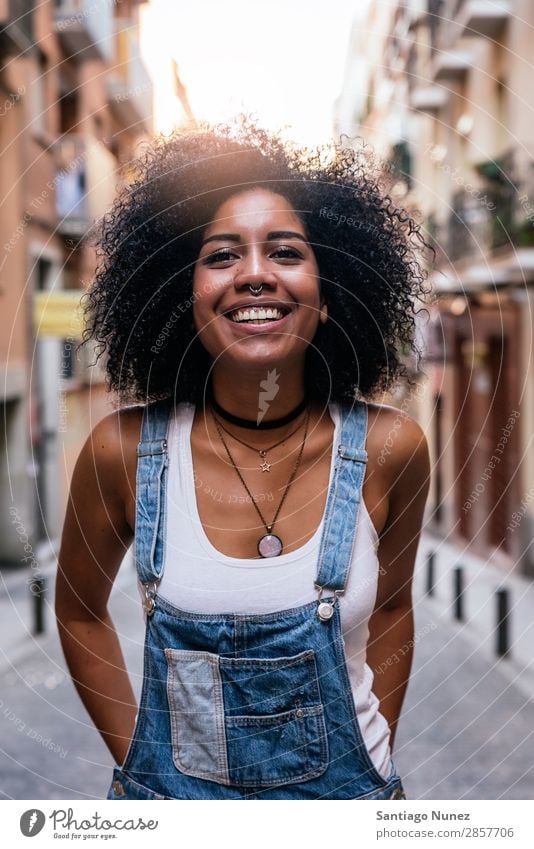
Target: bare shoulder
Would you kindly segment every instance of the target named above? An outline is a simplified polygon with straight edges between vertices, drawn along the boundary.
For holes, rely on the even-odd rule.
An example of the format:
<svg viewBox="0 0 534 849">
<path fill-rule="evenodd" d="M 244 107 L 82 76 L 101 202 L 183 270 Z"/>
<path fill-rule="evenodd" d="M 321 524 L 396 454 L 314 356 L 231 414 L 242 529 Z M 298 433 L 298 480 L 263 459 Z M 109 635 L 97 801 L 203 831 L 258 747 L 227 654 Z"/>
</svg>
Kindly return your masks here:
<svg viewBox="0 0 534 849">
<path fill-rule="evenodd" d="M 143 407 L 128 407 L 116 410 L 105 416 L 96 424 L 90 433 L 87 442 L 103 459 L 108 458 L 111 463 L 122 457 L 127 453 L 133 444 L 138 445 Z"/>
<path fill-rule="evenodd" d="M 134 439 L 138 443 L 143 410 L 143 406 L 133 406 L 118 409 L 103 417 L 93 428 L 89 437 L 96 446 L 100 444 L 100 448 L 115 452 L 119 451 L 125 440 L 129 443 Z"/>
<path fill-rule="evenodd" d="M 428 443 L 424 430 L 417 421 L 403 410 L 390 405 L 368 403 L 368 425 L 367 448 L 374 467 L 386 471 L 392 481 L 402 473 L 410 469 L 424 477 L 428 475 L 430 466 Z"/>
<path fill-rule="evenodd" d="M 135 481 L 136 450 L 139 439 L 143 407 L 138 406 L 119 409 L 106 415 L 93 427 L 82 449 L 78 462 L 88 475 L 97 474 L 104 489 L 108 483 L 115 491 L 122 488 L 123 483 L 128 490 L 133 476 Z"/>
</svg>

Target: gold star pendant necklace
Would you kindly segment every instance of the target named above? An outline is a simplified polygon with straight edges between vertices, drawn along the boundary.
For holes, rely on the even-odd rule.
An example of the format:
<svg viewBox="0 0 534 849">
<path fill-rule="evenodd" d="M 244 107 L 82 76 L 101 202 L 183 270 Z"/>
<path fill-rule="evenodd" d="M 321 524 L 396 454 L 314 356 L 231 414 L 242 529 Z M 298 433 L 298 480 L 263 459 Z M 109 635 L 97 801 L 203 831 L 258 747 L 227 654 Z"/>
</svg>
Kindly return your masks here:
<svg viewBox="0 0 534 849">
<path fill-rule="evenodd" d="M 288 435 L 269 447 L 260 449 L 245 442 L 226 429 L 220 420 L 216 417 L 212 411 L 213 417 L 219 427 L 233 439 L 249 449 L 259 454 L 260 460 L 260 464 L 257 468 L 263 472 L 270 472 L 271 468 L 273 464 L 268 462 L 267 454 L 271 451 L 293 436 L 304 424 L 306 420 L 305 416 L 299 425 Z"/>
<path fill-rule="evenodd" d="M 310 415 L 309 409 L 306 414 L 304 434 L 298 455 L 289 479 L 287 483 L 275 514 L 271 522 L 267 523 L 230 452 L 216 418 L 214 417 L 216 429 L 229 459 L 250 499 L 264 526 L 266 531 L 259 539 L 257 545 L 258 552 L 263 558 L 279 556 L 283 551 L 283 543 L 281 538 L 272 532 L 290 488 L 294 480 L 301 461 L 308 431 Z"/>
</svg>

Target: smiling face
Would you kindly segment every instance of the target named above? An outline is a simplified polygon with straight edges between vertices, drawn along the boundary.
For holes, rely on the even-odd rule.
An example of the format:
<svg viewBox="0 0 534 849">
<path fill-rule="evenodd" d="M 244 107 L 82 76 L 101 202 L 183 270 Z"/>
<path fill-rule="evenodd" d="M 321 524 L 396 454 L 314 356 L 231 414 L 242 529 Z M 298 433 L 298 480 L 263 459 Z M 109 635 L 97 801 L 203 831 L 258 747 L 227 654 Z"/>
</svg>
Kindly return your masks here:
<svg viewBox="0 0 534 849">
<path fill-rule="evenodd" d="M 319 321 L 326 321 L 326 306 L 321 304 L 317 262 L 302 222 L 287 199 L 261 187 L 234 194 L 219 207 L 203 235 L 203 243 L 194 269 L 193 286 L 194 300 L 193 313 L 195 328 L 204 347 L 218 363 L 264 368 L 268 365 L 304 363 L 305 352 L 316 332 Z M 260 295 L 251 293 L 249 284 L 256 289 L 262 286 Z"/>
</svg>

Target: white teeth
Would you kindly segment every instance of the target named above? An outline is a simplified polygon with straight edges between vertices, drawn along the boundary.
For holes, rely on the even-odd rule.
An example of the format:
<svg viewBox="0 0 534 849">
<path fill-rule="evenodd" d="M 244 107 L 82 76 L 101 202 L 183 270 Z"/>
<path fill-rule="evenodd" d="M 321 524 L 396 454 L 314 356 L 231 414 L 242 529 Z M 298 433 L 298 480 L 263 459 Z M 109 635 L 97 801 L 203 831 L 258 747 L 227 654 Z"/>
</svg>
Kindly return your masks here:
<svg viewBox="0 0 534 849">
<path fill-rule="evenodd" d="M 284 317 L 284 313 L 277 308 L 252 308 L 250 309 L 240 309 L 231 314 L 231 317 L 234 322 L 250 321 L 265 320 L 278 320 Z"/>
</svg>

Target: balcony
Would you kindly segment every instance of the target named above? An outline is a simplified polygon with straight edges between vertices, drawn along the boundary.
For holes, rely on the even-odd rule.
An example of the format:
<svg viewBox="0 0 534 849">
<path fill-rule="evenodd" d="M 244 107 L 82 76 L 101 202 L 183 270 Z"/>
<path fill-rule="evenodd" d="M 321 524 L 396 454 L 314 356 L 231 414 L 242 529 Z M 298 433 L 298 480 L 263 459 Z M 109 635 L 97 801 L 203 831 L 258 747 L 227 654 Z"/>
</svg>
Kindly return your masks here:
<svg viewBox="0 0 534 849">
<path fill-rule="evenodd" d="M 484 180 L 488 196 L 496 208 L 492 217 L 491 248 L 499 248 L 511 245 L 519 247 L 534 247 L 534 208 L 532 201 L 534 190 L 534 159 L 527 146 L 511 148 L 498 159 L 479 163 L 476 169 Z"/>
<path fill-rule="evenodd" d="M 457 20 L 457 12 L 459 4 L 463 0 L 427 0 L 427 22 L 429 29 L 431 53 L 439 51 L 454 49 L 461 35 L 461 29 Z"/>
<path fill-rule="evenodd" d="M 432 113 L 437 112 L 447 104 L 450 94 L 446 89 L 439 86 L 432 85 L 428 86 L 420 86 L 413 89 L 410 95 L 410 106 L 412 110 L 419 112 L 427 112 Z"/>
<path fill-rule="evenodd" d="M 472 66 L 472 58 L 470 53 L 463 50 L 455 49 L 441 52 L 436 54 L 433 60 L 433 80 L 441 82 L 448 82 L 458 80 L 464 76 Z"/>
<path fill-rule="evenodd" d="M 428 8 L 427 0 L 414 0 L 405 6 L 403 10 L 406 17 L 408 30 L 416 29 L 417 27 L 425 22 L 427 16 Z"/>
<path fill-rule="evenodd" d="M 534 159 L 525 148 L 513 148 L 497 159 L 481 162 L 476 167 L 479 177 L 479 183 L 476 191 L 459 191 L 453 196 L 452 207 L 445 233 L 440 234 L 441 248 L 446 260 L 455 262 L 461 259 L 478 256 L 486 262 L 490 256 L 503 256 L 509 248 L 514 256 L 519 249 L 531 250 L 534 246 Z"/>
<path fill-rule="evenodd" d="M 110 61 L 113 56 L 113 4 L 107 0 L 56 0 L 55 21 L 56 34 L 66 55 L 74 58 L 78 61 L 99 59 Z"/>
<path fill-rule="evenodd" d="M 115 37 L 117 64 L 107 80 L 108 103 L 117 120 L 125 127 L 137 130 L 151 132 L 153 127 L 153 86 L 141 57 L 137 31 L 128 19 L 117 19 L 115 23 Z"/>
<path fill-rule="evenodd" d="M 118 180 L 116 160 L 104 144 L 93 137 L 71 134 L 63 137 L 56 143 L 56 175 L 55 180 L 56 202 L 56 210 L 59 220 L 56 231 L 66 237 L 80 238 L 86 235 L 95 220 L 99 219 L 110 207 L 114 199 Z"/>
<path fill-rule="evenodd" d="M 461 34 L 468 37 L 479 36 L 492 39 L 496 39 L 500 36 L 505 25 L 511 16 L 511 3 L 504 0 L 493 0 L 489 3 L 485 0 L 468 0 L 468 2 L 463 2 L 458 12 L 457 22 L 461 28 Z"/>
<path fill-rule="evenodd" d="M 455 262 L 466 256 L 483 256 L 490 246 L 491 223 L 490 212 L 487 206 L 483 204 L 476 198 L 464 191 L 459 191 L 453 196 L 451 214 L 450 212 L 446 236 L 446 242 L 443 246 L 448 261 Z"/>
<path fill-rule="evenodd" d="M 0 0 L 0 55 L 5 55 L 25 53 L 34 43 L 33 21 L 34 13 L 34 0 Z"/>
</svg>

